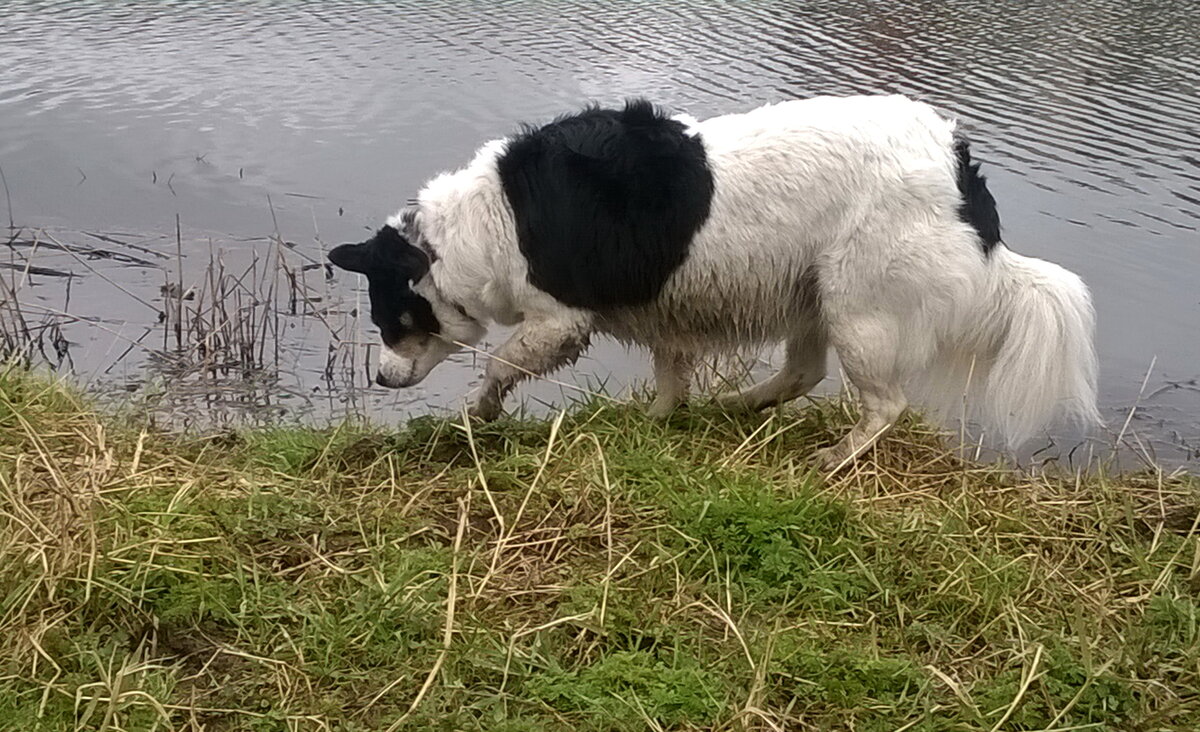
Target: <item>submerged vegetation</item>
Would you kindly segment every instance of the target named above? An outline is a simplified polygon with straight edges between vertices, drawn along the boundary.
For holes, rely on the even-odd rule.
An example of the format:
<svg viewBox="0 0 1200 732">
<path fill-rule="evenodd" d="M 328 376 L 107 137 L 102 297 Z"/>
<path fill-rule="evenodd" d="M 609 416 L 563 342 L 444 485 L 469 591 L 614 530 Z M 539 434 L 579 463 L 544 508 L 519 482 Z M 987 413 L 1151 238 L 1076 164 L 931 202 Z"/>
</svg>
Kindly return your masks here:
<svg viewBox="0 0 1200 732">
<path fill-rule="evenodd" d="M 960 458 L 927 426 L 909 421 L 847 472 L 831 478 L 812 471 L 805 458 L 850 425 L 849 406 L 837 400 L 759 415 L 730 415 L 695 405 L 662 424 L 646 419 L 640 406 L 591 401 L 547 421 L 510 420 L 487 426 L 424 417 L 397 431 L 349 423 L 330 429 L 285 428 L 179 435 L 143 428 L 136 415 L 101 416 L 70 390 L 11 367 L 0 371 L 0 728 L 18 730 L 807 730 L 1183 730 L 1200 728 L 1200 485 L 1184 475 L 1028 475 Z"/>
</svg>

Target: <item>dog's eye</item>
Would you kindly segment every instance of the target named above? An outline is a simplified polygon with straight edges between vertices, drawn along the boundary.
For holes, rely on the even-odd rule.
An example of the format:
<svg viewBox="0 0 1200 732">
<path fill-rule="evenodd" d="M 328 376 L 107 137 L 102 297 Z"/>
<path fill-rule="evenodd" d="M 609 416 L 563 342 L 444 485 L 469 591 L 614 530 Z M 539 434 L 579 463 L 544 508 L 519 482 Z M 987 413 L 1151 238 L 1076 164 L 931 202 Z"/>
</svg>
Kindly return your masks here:
<svg viewBox="0 0 1200 732">
<path fill-rule="evenodd" d="M 414 324 L 414 319 L 412 314 L 406 312 L 401 314 L 399 321 L 400 325 L 405 328 L 411 328 Z"/>
</svg>

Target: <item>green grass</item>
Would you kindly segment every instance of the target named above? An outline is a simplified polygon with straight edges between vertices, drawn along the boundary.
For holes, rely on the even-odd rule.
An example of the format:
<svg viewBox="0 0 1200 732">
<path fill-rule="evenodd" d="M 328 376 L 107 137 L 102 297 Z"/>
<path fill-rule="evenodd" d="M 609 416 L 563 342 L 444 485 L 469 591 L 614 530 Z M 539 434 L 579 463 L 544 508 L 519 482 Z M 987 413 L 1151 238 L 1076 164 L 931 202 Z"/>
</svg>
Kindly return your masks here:
<svg viewBox="0 0 1200 732">
<path fill-rule="evenodd" d="M 1191 477 L 1155 475 L 1031 476 L 958 459 L 934 430 L 910 421 L 845 474 L 830 479 L 811 470 L 805 458 L 845 430 L 852 417 L 840 401 L 736 417 L 696 404 L 664 423 L 647 420 L 638 405 L 581 404 L 557 421 L 511 420 L 485 426 L 422 418 L 397 431 L 352 425 L 179 435 L 145 431 L 128 419 L 101 416 L 70 390 L 13 369 L 0 371 L 0 730 L 493 730 L 505 732 L 667 730 L 1191 730 L 1200 728 L 1200 487 Z"/>
</svg>

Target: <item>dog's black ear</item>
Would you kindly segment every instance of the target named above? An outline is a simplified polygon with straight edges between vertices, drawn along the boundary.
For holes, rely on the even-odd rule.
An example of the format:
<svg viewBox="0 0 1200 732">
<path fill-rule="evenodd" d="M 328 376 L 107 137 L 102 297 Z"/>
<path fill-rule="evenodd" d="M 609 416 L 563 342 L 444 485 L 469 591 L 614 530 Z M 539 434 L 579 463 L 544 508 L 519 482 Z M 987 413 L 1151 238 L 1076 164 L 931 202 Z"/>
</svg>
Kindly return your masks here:
<svg viewBox="0 0 1200 732">
<path fill-rule="evenodd" d="M 406 243 L 406 247 L 397 254 L 397 260 L 400 268 L 411 283 L 416 283 L 430 271 L 430 259 L 421 249 Z"/>
<path fill-rule="evenodd" d="M 370 264 L 371 257 L 370 242 L 357 244 L 344 244 L 336 247 L 328 253 L 328 259 L 336 266 L 345 270 L 362 274 L 367 274 Z"/>
<path fill-rule="evenodd" d="M 349 271 L 376 277 L 401 277 L 405 282 L 416 283 L 430 270 L 430 259 L 426 253 L 413 245 L 393 227 L 385 226 L 371 239 L 363 243 L 338 245 L 328 253 L 328 258 L 334 265 Z"/>
<path fill-rule="evenodd" d="M 379 230 L 372 241 L 389 268 L 397 272 L 409 282 L 414 283 L 420 280 L 430 269 L 430 259 L 426 253 L 411 243 L 409 239 L 392 226 L 385 226 Z"/>
</svg>

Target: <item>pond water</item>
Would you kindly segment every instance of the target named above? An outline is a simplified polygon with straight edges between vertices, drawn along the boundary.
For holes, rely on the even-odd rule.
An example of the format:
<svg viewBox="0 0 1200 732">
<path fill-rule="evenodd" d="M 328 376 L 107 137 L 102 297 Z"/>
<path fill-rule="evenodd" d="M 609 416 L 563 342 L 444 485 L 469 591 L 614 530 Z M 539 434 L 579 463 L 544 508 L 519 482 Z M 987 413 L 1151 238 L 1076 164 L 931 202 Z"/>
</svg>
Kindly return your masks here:
<svg viewBox="0 0 1200 732">
<path fill-rule="evenodd" d="M 3 279 L 20 294 L 26 331 L 55 334 L 49 357 L 101 390 L 177 394 L 181 419 L 203 421 L 247 405 L 322 419 L 354 411 L 384 420 L 456 406 L 475 382 L 480 362 L 466 355 L 444 365 L 421 388 L 395 392 L 366 388 L 372 331 L 353 309 L 366 300 L 353 276 L 326 277 L 317 263 L 330 245 L 364 237 L 436 172 L 462 164 L 481 142 L 594 100 L 611 103 L 635 94 L 701 117 L 819 93 L 899 92 L 918 95 L 958 115 L 969 129 L 1000 205 L 1006 240 L 1016 251 L 1056 261 L 1085 277 L 1097 301 L 1104 412 L 1115 438 L 1136 405 L 1121 440 L 1170 464 L 1196 463 L 1200 441 L 1200 13 L 1191 0 L 1081 0 L 1053 3 L 952 0 L 761 2 L 674 0 L 653 3 L 514 0 L 490 3 L 236 0 L 111 2 L 8 0 L 0 16 L 0 157 L 19 237 L 1 253 Z M 208 379 L 208 389 L 193 367 L 197 343 L 171 333 L 173 317 L 196 330 L 207 306 L 209 332 L 245 320 L 239 338 L 272 342 Z M 648 375 L 643 356 L 603 343 L 561 381 L 620 392 Z M 211 262 L 225 265 L 226 308 L 217 313 L 205 277 Z M 569 389 L 546 382 L 523 392 L 530 407 L 562 401 Z M 170 295 L 180 283 L 195 298 L 181 302 Z M 279 278 L 281 255 L 294 279 Z"/>
</svg>

